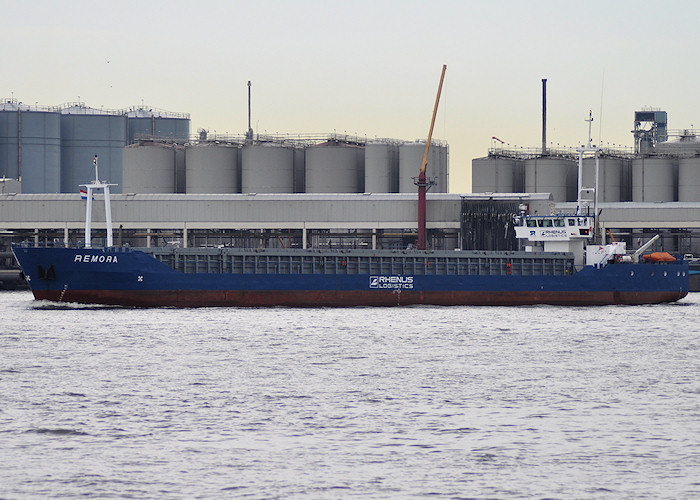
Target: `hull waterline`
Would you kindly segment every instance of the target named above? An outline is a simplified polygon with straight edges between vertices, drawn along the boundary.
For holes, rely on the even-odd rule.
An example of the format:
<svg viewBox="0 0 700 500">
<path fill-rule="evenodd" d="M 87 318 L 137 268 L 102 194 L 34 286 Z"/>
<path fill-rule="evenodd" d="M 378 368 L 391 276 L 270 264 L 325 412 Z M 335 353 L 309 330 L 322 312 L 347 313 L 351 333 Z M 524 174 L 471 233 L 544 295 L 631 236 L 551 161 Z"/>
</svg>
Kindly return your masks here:
<svg viewBox="0 0 700 500">
<path fill-rule="evenodd" d="M 288 291 L 270 290 L 260 291 L 244 290 L 195 291 L 185 290 L 117 291 L 113 290 L 74 290 L 70 291 L 48 290 L 33 290 L 35 299 L 69 303 L 115 305 L 131 307 L 299 307 L 407 306 L 412 305 L 463 306 L 516 306 L 541 304 L 567 306 L 623 305 L 653 304 L 675 302 L 686 296 L 687 292 L 680 291 L 626 292 L 507 292 L 483 292 L 471 291 L 426 292 L 306 291 Z"/>
<path fill-rule="evenodd" d="M 139 251 L 134 249 L 84 249 L 16 247 L 14 251 L 36 299 L 63 302 L 141 307 L 198 307 L 213 306 L 268 307 L 278 306 L 297 307 L 401 306 L 420 305 L 527 305 L 540 304 L 563 305 L 650 304 L 678 301 L 688 293 L 688 264 L 684 262 L 657 264 L 612 264 L 599 268 L 588 266 L 574 272 L 572 261 L 564 254 L 529 254 L 525 252 L 461 252 L 457 257 L 454 252 L 356 251 L 341 252 L 297 251 L 247 251 L 235 249 L 192 249 Z"/>
</svg>

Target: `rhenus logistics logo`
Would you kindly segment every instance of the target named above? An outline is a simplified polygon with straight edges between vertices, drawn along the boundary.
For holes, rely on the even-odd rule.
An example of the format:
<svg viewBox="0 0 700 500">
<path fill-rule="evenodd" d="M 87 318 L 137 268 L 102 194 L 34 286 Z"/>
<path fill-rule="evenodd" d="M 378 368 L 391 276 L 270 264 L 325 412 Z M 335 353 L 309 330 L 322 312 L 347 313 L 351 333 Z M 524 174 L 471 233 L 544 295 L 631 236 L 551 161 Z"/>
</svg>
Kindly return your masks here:
<svg viewBox="0 0 700 500">
<path fill-rule="evenodd" d="M 389 276 L 383 275 L 381 276 L 370 276 L 369 287 L 371 289 L 413 289 L 414 284 L 414 280 L 413 276 L 401 276 L 395 275 Z"/>
</svg>

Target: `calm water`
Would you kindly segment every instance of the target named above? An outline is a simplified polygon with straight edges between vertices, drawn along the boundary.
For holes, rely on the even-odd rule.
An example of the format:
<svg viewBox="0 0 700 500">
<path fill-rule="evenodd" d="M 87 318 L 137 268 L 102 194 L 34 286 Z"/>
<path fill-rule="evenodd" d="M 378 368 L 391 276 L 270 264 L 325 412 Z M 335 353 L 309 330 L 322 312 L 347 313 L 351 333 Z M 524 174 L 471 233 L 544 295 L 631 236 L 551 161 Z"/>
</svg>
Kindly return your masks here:
<svg viewBox="0 0 700 500">
<path fill-rule="evenodd" d="M 508 308 L 456 307 L 321 309 L 131 309 L 58 306 L 33 301 L 29 292 L 0 292 L 0 498 L 78 497 L 185 498 L 235 497 L 240 498 L 545 498 L 699 498 L 700 490 L 700 293 L 673 305 L 571 308 L 545 306 Z"/>
</svg>

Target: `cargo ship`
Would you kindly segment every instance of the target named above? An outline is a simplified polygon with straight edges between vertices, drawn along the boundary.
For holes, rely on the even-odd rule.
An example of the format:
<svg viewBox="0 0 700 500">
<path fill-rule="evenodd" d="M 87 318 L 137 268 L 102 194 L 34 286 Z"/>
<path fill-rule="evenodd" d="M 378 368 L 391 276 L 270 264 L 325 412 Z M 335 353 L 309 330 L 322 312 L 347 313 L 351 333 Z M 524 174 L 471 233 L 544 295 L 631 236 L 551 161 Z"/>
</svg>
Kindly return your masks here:
<svg viewBox="0 0 700 500">
<path fill-rule="evenodd" d="M 444 65 L 423 160 L 416 182 L 418 190 L 418 247 L 399 250 L 254 249 L 219 248 L 137 248 L 113 246 L 109 184 L 98 180 L 97 156 L 95 160 L 95 181 L 85 185 L 86 212 L 84 248 L 47 247 L 16 245 L 12 249 L 36 300 L 142 307 L 191 307 L 216 306 L 263 307 L 307 307 L 442 305 L 524 305 L 541 304 L 564 305 L 648 304 L 678 301 L 687 295 L 689 287 L 689 262 L 666 254 L 647 259 L 644 253 L 658 236 L 629 254 L 624 242 L 596 242 L 597 186 L 582 186 L 583 155 L 598 154 L 590 139 L 579 151 L 579 195 L 575 214 L 530 215 L 525 206 L 513 220 L 516 236 L 524 241 L 524 251 L 437 251 L 426 249 L 426 192 L 432 183 L 426 175 L 427 160 L 445 69 Z M 91 248 L 92 192 L 103 190 L 104 195 L 107 235 L 105 248 Z"/>
<path fill-rule="evenodd" d="M 182 248 L 171 247 L 137 248 L 113 246 L 109 201 L 109 185 L 96 181 L 87 185 L 85 244 L 84 248 L 44 247 L 25 244 L 15 245 L 12 250 L 36 299 L 54 301 L 144 307 L 252 306 L 257 307 L 283 306 L 302 307 L 437 305 L 519 305 L 542 304 L 570 305 L 647 304 L 677 301 L 687 295 L 689 288 L 689 261 L 666 254 L 644 254 L 658 236 L 635 251 L 628 253 L 625 242 L 589 243 L 595 237 L 595 216 L 581 207 L 573 214 L 529 215 L 526 206 L 513 220 L 516 236 L 524 242 L 522 251 L 438 251 L 416 248 L 397 250 Z M 107 219 L 107 245 L 94 249 L 91 244 L 91 219 L 92 191 L 103 189 Z"/>
<path fill-rule="evenodd" d="M 13 249 L 36 300 L 144 307 L 155 306 L 193 307 L 200 306 L 284 306 L 301 307 L 433 305 L 518 305 L 541 304 L 572 305 L 645 304 L 677 301 L 688 293 L 688 264 L 684 261 L 649 263 L 620 261 L 631 257 L 620 253 L 594 252 L 599 263 L 576 268 L 575 258 L 568 252 L 389 251 L 355 250 L 350 251 L 310 250 L 257 250 L 197 248 L 46 248 L 17 246 Z"/>
</svg>

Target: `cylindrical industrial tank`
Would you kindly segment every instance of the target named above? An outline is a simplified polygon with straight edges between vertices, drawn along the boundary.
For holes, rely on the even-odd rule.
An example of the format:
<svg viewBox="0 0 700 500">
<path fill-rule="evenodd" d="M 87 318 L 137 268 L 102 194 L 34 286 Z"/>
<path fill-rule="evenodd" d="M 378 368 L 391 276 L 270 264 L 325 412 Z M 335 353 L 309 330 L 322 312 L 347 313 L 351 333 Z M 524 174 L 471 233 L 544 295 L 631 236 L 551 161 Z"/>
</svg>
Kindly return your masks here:
<svg viewBox="0 0 700 500">
<path fill-rule="evenodd" d="M 39 111 L 17 103 L 0 108 L 0 176 L 21 179 L 23 193 L 57 193 L 61 191 L 61 150 L 60 117 L 59 112 Z"/>
<path fill-rule="evenodd" d="M 143 143 L 128 146 L 124 148 L 123 159 L 123 181 L 122 192 L 127 193 L 176 193 L 176 147 L 172 145 L 167 145 L 156 143 Z"/>
<path fill-rule="evenodd" d="M 554 202 L 575 201 L 577 170 L 576 162 L 565 158 L 549 157 L 542 157 L 525 160 L 525 191 L 531 193 L 551 193 Z"/>
<path fill-rule="evenodd" d="M 294 193 L 294 148 L 274 143 L 244 145 L 242 153 L 242 193 Z"/>
<path fill-rule="evenodd" d="M 305 151 L 303 147 L 294 147 L 294 193 L 305 193 Z"/>
<path fill-rule="evenodd" d="M 116 184 L 112 189 L 115 193 L 122 193 L 122 171 L 123 149 L 127 144 L 126 128 L 126 116 L 117 112 L 97 110 L 80 105 L 62 109 L 61 114 L 61 191 L 67 193 L 77 193 L 80 185 L 94 181 L 95 173 L 93 158 L 98 155 L 99 176 L 101 180 Z"/>
<path fill-rule="evenodd" d="M 355 193 L 364 192 L 364 148 L 356 145 L 343 143 L 329 142 L 306 148 L 306 193 Z"/>
<path fill-rule="evenodd" d="M 522 159 L 516 159 L 516 164 L 515 162 L 514 169 L 513 192 L 520 193 L 525 192 L 525 161 Z"/>
<path fill-rule="evenodd" d="M 398 191 L 398 145 L 386 142 L 368 142 L 365 147 L 365 192 L 370 193 L 394 193 Z"/>
<path fill-rule="evenodd" d="M 434 147 L 437 155 L 436 172 L 436 184 L 433 188 L 433 192 L 445 193 L 449 193 L 449 158 L 448 147 L 443 145 L 431 145 L 431 151 Z"/>
<path fill-rule="evenodd" d="M 522 191 L 522 179 L 516 179 L 522 172 L 522 161 L 514 158 L 487 157 L 472 160 L 472 192 L 477 193 L 489 192 L 498 193 L 510 193 Z M 517 184 L 520 189 L 515 189 Z"/>
<path fill-rule="evenodd" d="M 689 158 L 683 158 L 679 160 L 679 167 L 678 200 L 682 202 L 700 202 L 700 157 L 697 156 Z"/>
<path fill-rule="evenodd" d="M 135 108 L 127 112 L 128 118 L 128 139 L 130 144 L 138 142 L 139 138 L 148 137 L 153 137 L 184 141 L 188 139 L 190 132 L 190 120 L 188 114 L 180 114 L 146 108 Z"/>
<path fill-rule="evenodd" d="M 416 142 L 406 143 L 399 145 L 399 192 L 404 193 L 415 193 L 417 189 L 413 178 L 419 176 L 422 165 L 426 143 L 418 141 Z M 430 146 L 426 170 L 426 178 L 437 180 L 438 184 L 440 180 L 439 176 L 440 156 L 439 148 L 434 145 Z M 435 189 L 433 192 L 442 192 Z"/>
<path fill-rule="evenodd" d="M 636 158 L 632 161 L 632 201 L 637 202 L 670 202 L 675 200 L 674 190 L 676 183 L 674 173 L 674 163 L 672 158 L 661 158 L 642 157 Z"/>
<path fill-rule="evenodd" d="M 622 159 L 614 158 L 599 158 L 598 187 L 598 202 L 621 202 L 621 189 Z M 591 188 L 595 188 L 595 158 L 586 158 L 583 162 L 583 186 Z"/>
<path fill-rule="evenodd" d="M 658 154 L 667 154 L 675 156 L 687 156 L 700 154 L 700 142 L 692 131 L 685 131 L 685 134 L 677 140 L 659 143 L 654 146 L 654 152 Z"/>
<path fill-rule="evenodd" d="M 186 172 L 185 177 L 186 193 L 214 194 L 225 193 L 240 193 L 240 188 L 238 181 L 238 148 L 230 145 L 211 143 L 203 143 L 186 147 L 185 158 Z"/>
<path fill-rule="evenodd" d="M 632 160 L 628 158 L 621 159 L 621 186 L 620 201 L 625 202 L 632 200 Z"/>
<path fill-rule="evenodd" d="M 176 188 L 175 193 L 186 193 L 186 166 L 185 162 L 186 158 L 186 147 L 175 147 L 175 170 Z"/>
<path fill-rule="evenodd" d="M 0 177 L 13 178 L 17 179 L 19 176 L 19 123 L 20 121 L 18 109 L 18 105 L 12 101 L 0 105 Z"/>
</svg>

